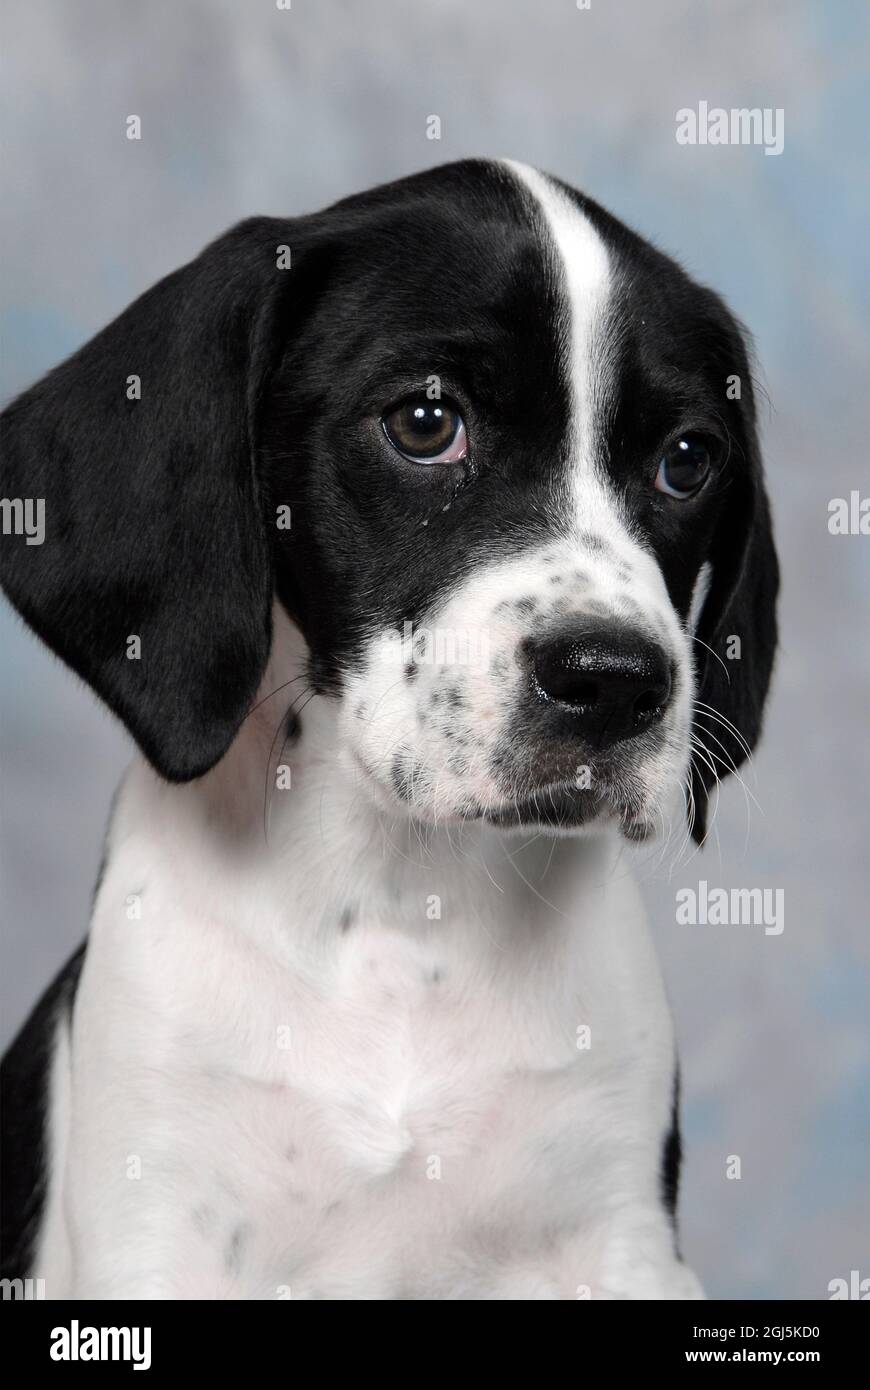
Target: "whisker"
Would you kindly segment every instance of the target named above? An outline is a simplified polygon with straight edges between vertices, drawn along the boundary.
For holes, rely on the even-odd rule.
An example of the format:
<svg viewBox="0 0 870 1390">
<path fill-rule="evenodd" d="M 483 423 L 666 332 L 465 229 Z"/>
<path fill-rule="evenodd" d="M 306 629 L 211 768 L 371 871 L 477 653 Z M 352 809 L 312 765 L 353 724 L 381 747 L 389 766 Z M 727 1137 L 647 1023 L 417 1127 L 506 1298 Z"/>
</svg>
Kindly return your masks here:
<svg viewBox="0 0 870 1390">
<path fill-rule="evenodd" d="M 753 802 L 761 814 L 765 815 L 763 809 L 754 794 L 748 787 L 733 759 L 731 757 L 726 746 L 721 741 L 711 730 L 704 729 L 704 737 L 711 739 L 723 750 L 721 755 L 709 750 L 714 758 L 718 758 L 725 763 L 729 774 L 733 776 L 743 788 L 745 793 Z"/>
<path fill-rule="evenodd" d="M 292 711 L 296 716 L 302 711 L 295 711 L 294 707 L 298 700 L 302 700 L 308 695 L 304 708 L 317 692 L 313 686 L 293 699 L 281 719 L 271 742 L 267 764 L 264 791 L 264 810 L 263 821 L 264 841 L 268 847 L 268 835 L 269 815 L 271 807 L 271 796 L 274 789 L 273 782 L 272 766 L 275 755 L 275 749 L 279 738 L 283 732 L 285 744 L 288 738 L 287 721 Z"/>
<path fill-rule="evenodd" d="M 747 760 L 751 761 L 753 756 L 752 751 L 746 739 L 732 722 L 720 711 L 706 702 L 694 700 L 693 705 L 700 711 L 706 712 L 709 717 L 713 717 L 720 721 L 736 739 L 746 754 Z"/>
<path fill-rule="evenodd" d="M 725 672 L 727 681 L 730 687 L 730 673 L 724 661 L 714 650 L 711 646 L 693 634 L 688 634 L 692 640 L 696 642 L 710 652 L 713 656 L 720 664 Z"/>
<path fill-rule="evenodd" d="M 308 673 L 304 672 L 283 683 L 263 697 L 254 705 L 248 711 L 245 717 L 245 721 L 249 718 L 264 704 L 276 694 L 294 684 L 296 681 L 308 678 Z"/>
</svg>

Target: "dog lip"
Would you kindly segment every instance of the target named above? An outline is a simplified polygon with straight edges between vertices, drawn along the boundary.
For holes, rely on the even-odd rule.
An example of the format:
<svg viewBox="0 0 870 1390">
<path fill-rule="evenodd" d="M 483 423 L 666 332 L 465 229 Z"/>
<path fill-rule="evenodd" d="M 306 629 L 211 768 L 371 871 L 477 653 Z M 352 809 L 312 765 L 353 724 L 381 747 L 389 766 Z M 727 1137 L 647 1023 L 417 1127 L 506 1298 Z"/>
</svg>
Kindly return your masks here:
<svg viewBox="0 0 870 1390">
<path fill-rule="evenodd" d="M 541 785 L 500 806 L 485 809 L 484 820 L 501 827 L 540 824 L 567 828 L 583 826 L 616 813 L 610 802 L 596 790 L 580 789 L 564 781 Z"/>
</svg>

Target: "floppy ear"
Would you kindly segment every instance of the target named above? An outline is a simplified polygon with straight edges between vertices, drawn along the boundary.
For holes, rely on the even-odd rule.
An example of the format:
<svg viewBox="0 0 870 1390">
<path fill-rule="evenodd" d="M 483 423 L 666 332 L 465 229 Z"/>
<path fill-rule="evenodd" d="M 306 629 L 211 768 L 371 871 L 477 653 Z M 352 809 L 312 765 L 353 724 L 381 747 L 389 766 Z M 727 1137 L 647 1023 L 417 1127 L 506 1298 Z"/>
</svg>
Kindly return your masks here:
<svg viewBox="0 0 870 1390">
<path fill-rule="evenodd" d="M 233 228 L 192 262 L 154 286 L 87 345 L 10 405 L 2 416 L 2 495 L 44 505 L 44 541 L 17 535 L 4 537 L 0 578 L 9 598 L 45 642 L 91 685 L 127 726 L 154 767 L 169 780 L 184 781 L 206 772 L 225 752 L 250 707 L 270 650 L 272 579 L 270 549 L 254 465 L 257 406 L 274 352 L 279 300 L 288 277 L 278 267 L 279 223 L 257 218 Z"/>
<path fill-rule="evenodd" d="M 778 564 L 773 541 L 770 512 L 754 441 L 754 425 L 750 418 L 752 473 L 731 482 L 710 555 L 712 577 L 697 629 L 696 658 L 697 694 L 692 727 L 704 750 L 693 754 L 692 779 L 694 802 L 693 836 L 700 845 L 706 837 L 708 794 L 715 781 L 740 767 L 754 748 L 760 732 L 777 640 L 776 603 L 778 588 Z"/>
</svg>

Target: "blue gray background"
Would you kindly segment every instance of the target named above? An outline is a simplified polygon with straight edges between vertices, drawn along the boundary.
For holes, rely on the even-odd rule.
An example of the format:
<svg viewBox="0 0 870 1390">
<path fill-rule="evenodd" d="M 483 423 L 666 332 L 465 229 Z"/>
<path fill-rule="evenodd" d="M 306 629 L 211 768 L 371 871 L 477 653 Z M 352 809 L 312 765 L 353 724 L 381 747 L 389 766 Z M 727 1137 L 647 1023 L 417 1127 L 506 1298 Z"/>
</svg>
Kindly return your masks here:
<svg viewBox="0 0 870 1390">
<path fill-rule="evenodd" d="M 826 1298 L 828 1281 L 856 1269 L 870 1277 L 870 937 L 867 930 L 868 647 L 865 614 L 870 575 L 870 537 L 829 535 L 827 502 L 858 487 L 866 494 L 870 360 L 867 247 L 868 20 L 859 3 L 654 0 L 595 0 L 583 11 L 571 0 L 294 0 L 288 13 L 269 1 L 6 0 L 2 84 L 2 394 L 6 399 L 87 339 L 136 295 L 234 221 L 253 213 L 293 214 L 430 164 L 470 155 L 507 155 L 539 165 L 578 185 L 719 289 L 754 332 L 764 387 L 763 432 L 784 575 L 781 654 L 765 740 L 747 780 L 762 809 L 751 812 L 734 780 L 723 793 L 712 846 L 674 871 L 648 852 L 638 859 L 680 1031 L 687 1158 L 682 1203 L 684 1248 L 713 1296 Z M 84 931 L 110 795 L 130 750 L 126 737 L 84 688 L 4 608 L 1 615 L 3 809 L 3 1035 L 7 1038 Z M 785 933 L 767 938 L 755 927 L 677 927 L 673 894 L 702 877 L 715 884 L 785 889 Z M 675 112 L 698 104 L 784 108 L 785 152 L 775 158 L 754 147 L 680 147 L 675 141 Z M 142 117 L 142 141 L 124 138 L 128 114 Z M 426 116 L 442 117 L 441 142 L 426 140 Z M 725 1179 L 729 1154 L 742 1159 L 741 1180 Z"/>
</svg>

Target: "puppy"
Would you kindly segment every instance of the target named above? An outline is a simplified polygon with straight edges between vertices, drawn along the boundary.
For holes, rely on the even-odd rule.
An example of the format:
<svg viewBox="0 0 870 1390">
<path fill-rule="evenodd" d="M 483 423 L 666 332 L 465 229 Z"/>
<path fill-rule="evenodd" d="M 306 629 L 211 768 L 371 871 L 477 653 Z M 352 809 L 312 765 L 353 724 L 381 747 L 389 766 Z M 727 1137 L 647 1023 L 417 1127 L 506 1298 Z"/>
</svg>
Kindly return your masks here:
<svg viewBox="0 0 870 1390">
<path fill-rule="evenodd" d="M 757 742 L 774 651 L 777 569 L 758 448 L 749 361 L 740 330 L 719 298 L 589 200 L 557 180 L 517 164 L 465 160 L 379 188 L 307 217 L 245 221 L 141 297 L 107 328 L 3 414 L 4 494 L 45 502 L 45 543 L 5 537 L 1 581 L 20 614 L 124 722 L 140 749 L 116 796 L 88 939 L 13 1043 L 5 1068 L 4 1273 L 43 1278 L 48 1298 L 632 1299 L 700 1297 L 699 1283 L 679 1258 L 673 1225 L 679 1157 L 674 1039 L 662 982 L 620 846 L 668 829 L 704 840 L 708 792 Z"/>
</svg>

